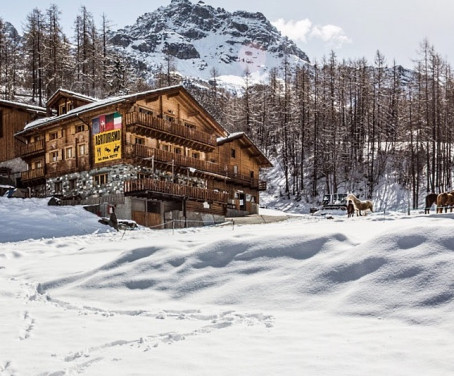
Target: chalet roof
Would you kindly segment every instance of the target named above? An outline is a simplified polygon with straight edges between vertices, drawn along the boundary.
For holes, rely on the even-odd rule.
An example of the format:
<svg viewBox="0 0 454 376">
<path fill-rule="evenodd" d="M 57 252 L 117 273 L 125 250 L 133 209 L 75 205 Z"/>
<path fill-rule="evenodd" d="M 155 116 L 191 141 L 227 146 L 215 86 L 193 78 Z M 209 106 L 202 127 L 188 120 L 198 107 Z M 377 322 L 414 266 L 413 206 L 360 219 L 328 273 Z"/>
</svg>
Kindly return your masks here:
<svg viewBox="0 0 454 376">
<path fill-rule="evenodd" d="M 22 132 L 16 133 L 19 134 L 24 133 L 29 130 L 56 123 L 60 121 L 72 118 L 89 111 L 106 106 L 122 102 L 124 99 L 121 97 L 116 97 L 114 98 L 108 98 L 103 100 L 99 100 L 95 102 L 79 107 L 69 111 L 65 114 L 38 119 L 27 124 Z"/>
<path fill-rule="evenodd" d="M 230 142 L 236 139 L 238 139 L 242 137 L 243 135 L 245 136 L 247 135 L 243 132 L 236 132 L 230 134 L 226 137 L 221 137 L 217 138 L 218 145 L 221 145 L 227 142 Z"/>
<path fill-rule="evenodd" d="M 146 91 L 144 92 L 115 97 L 108 98 L 100 100 L 96 100 L 93 102 L 73 109 L 64 114 L 36 120 L 27 124 L 23 131 L 17 133 L 16 135 L 20 135 L 34 129 L 57 123 L 63 120 L 74 118 L 87 112 L 115 104 L 133 100 L 137 100 L 155 94 L 157 95 L 162 94 L 176 92 L 185 94 L 192 102 L 196 104 L 199 109 L 204 112 L 205 116 L 209 118 L 213 124 L 221 134 L 228 134 L 226 130 L 205 110 L 201 107 L 191 94 L 181 85 L 177 85 L 168 87 Z"/>
<path fill-rule="evenodd" d="M 52 105 L 54 101 L 55 101 L 60 97 L 68 97 L 78 99 L 89 103 L 97 101 L 97 99 L 92 97 L 86 96 L 82 94 L 64 89 L 60 88 L 48 99 L 47 104 L 48 107 Z"/>
<path fill-rule="evenodd" d="M 24 103 L 17 102 L 5 100 L 0 100 L 0 107 L 18 108 L 26 111 L 33 112 L 38 112 L 44 114 L 46 113 L 46 109 L 42 107 L 28 104 Z"/>
<path fill-rule="evenodd" d="M 243 147 L 248 150 L 252 157 L 256 157 L 259 162 L 260 166 L 264 168 L 273 166 L 271 162 L 268 159 L 258 148 L 247 135 L 243 132 L 235 132 L 225 137 L 221 137 L 217 139 L 217 143 L 219 146 L 232 141 L 238 140 Z"/>
</svg>

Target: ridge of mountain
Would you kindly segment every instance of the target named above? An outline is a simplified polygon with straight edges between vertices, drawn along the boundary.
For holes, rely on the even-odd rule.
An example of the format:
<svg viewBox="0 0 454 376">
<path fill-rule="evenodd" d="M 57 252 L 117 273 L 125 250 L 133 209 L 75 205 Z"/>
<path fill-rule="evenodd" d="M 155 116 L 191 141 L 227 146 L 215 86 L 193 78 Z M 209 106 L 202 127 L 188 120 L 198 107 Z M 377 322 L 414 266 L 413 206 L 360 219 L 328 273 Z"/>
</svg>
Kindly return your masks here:
<svg viewBox="0 0 454 376">
<path fill-rule="evenodd" d="M 244 77 L 247 71 L 254 78 L 264 78 L 271 69 L 281 67 L 285 58 L 292 64 L 309 64 L 309 58 L 294 42 L 283 36 L 261 12 L 252 13 L 244 11 L 229 12 L 222 8 L 215 8 L 200 1 L 194 4 L 187 0 L 172 0 L 168 6 L 162 6 L 152 12 L 144 14 L 137 19 L 136 23 L 112 32 L 110 40 L 117 50 L 128 56 L 147 70 L 156 71 L 166 66 L 170 55 L 176 71 L 185 77 L 196 77 L 200 79 L 209 80 L 213 75 L 214 68 L 218 76 L 235 76 Z"/>
</svg>

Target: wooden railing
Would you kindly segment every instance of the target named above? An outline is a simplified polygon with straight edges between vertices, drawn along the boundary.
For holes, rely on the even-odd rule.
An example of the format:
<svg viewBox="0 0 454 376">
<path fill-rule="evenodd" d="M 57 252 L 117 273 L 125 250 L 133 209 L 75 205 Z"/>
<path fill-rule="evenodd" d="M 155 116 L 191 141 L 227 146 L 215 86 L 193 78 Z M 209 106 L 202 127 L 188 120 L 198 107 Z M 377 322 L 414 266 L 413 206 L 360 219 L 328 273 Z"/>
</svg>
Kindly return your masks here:
<svg viewBox="0 0 454 376">
<path fill-rule="evenodd" d="M 229 197 L 228 193 L 220 192 L 197 187 L 186 186 L 166 181 L 162 181 L 149 178 L 139 179 L 125 181 L 124 186 L 124 192 L 127 193 L 145 191 L 149 191 L 192 199 L 223 203 L 227 203 Z"/>
<path fill-rule="evenodd" d="M 70 173 L 89 170 L 90 169 L 89 164 L 88 156 L 78 157 L 77 161 L 75 158 L 66 160 L 58 161 L 54 163 L 47 164 L 46 171 L 46 177 L 54 177 Z"/>
<path fill-rule="evenodd" d="M 40 178 L 44 178 L 44 168 L 40 168 L 36 169 L 25 171 L 21 173 L 21 179 L 22 181 L 26 181 Z"/>
<path fill-rule="evenodd" d="M 207 172 L 216 174 L 220 177 L 228 178 L 233 181 L 250 186 L 252 188 L 256 188 L 260 190 L 266 190 L 266 182 L 244 175 L 239 174 L 234 172 L 233 166 L 222 168 L 219 164 L 206 161 L 158 149 L 148 147 L 144 145 L 136 144 L 129 144 L 126 148 L 126 152 L 129 157 L 136 157 L 149 160 L 153 159 L 157 161 L 169 163 L 174 162 L 176 166 L 183 166 L 189 168 L 193 168 L 202 172 Z"/>
<path fill-rule="evenodd" d="M 44 140 L 40 140 L 32 143 L 26 144 L 21 146 L 20 151 L 20 155 L 25 157 L 31 155 L 38 153 L 44 152 L 45 151 Z"/>
<path fill-rule="evenodd" d="M 171 163 L 173 160 L 176 166 L 192 167 L 197 170 L 205 171 L 221 175 L 224 175 L 220 165 L 218 164 L 174 153 L 154 148 L 146 147 L 145 145 L 135 144 L 136 145 L 129 144 L 126 148 L 128 157 L 137 157 L 150 160 L 153 158 L 156 161 Z"/>
<path fill-rule="evenodd" d="M 126 113 L 125 120 L 126 126 L 137 125 L 150 128 L 161 132 L 202 143 L 214 147 L 216 146 L 216 136 L 211 134 L 181 125 L 175 122 L 171 122 L 166 120 L 155 117 L 155 116 L 139 112 Z"/>
</svg>

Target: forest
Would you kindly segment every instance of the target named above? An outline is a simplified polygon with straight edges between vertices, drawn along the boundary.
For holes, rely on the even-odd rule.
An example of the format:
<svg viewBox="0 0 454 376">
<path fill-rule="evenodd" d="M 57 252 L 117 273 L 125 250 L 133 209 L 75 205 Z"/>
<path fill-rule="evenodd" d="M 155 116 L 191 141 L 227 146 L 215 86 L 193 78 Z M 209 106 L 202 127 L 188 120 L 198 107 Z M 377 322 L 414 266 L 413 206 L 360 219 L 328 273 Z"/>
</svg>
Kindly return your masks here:
<svg viewBox="0 0 454 376">
<path fill-rule="evenodd" d="M 248 70 L 244 72 L 244 86 L 237 93 L 222 87 L 216 67 L 211 67 L 209 83 L 178 75 L 178 62 L 170 53 L 166 55 L 164 64 L 154 71 L 118 52 L 109 41 L 110 30 L 109 21 L 104 16 L 99 27 L 85 6 L 76 14 L 71 38 L 66 36 L 60 23 L 60 11 L 56 5 L 52 5 L 45 12 L 36 8 L 27 15 L 22 36 L 7 22 L 0 19 L 0 98 L 44 106 L 47 98 L 60 87 L 98 98 L 135 92 L 176 84 L 183 84 L 221 124 L 231 132 L 244 131 L 274 163 L 279 164 L 285 184 L 280 193 L 289 198 L 311 202 L 322 193 L 359 192 L 363 198 L 373 198 L 380 181 L 396 182 L 411 193 L 411 205 L 415 208 L 428 191 L 438 193 L 452 189 L 452 157 L 454 110 L 454 79 L 451 67 L 427 40 L 421 42 L 412 68 L 406 69 L 396 63 L 389 64 L 379 50 L 373 62 L 361 59 L 339 61 L 334 52 L 318 61 L 299 66 L 292 65 L 288 56 L 283 55 L 281 68 L 270 71 L 266 82 L 254 83 Z"/>
</svg>

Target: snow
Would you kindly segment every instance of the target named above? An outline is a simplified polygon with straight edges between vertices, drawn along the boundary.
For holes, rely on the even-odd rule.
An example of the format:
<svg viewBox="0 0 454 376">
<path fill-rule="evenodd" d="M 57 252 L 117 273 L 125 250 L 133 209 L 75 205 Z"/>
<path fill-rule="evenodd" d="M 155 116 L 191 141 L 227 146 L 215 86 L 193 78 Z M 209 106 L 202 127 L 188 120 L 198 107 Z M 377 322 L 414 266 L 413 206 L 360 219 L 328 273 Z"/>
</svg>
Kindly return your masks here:
<svg viewBox="0 0 454 376">
<path fill-rule="evenodd" d="M 262 83 L 267 80 L 271 69 L 281 67 L 283 46 L 289 44 L 289 61 L 293 66 L 308 64 L 307 58 L 301 50 L 298 58 L 296 45 L 284 39 L 279 31 L 262 16 L 258 18 L 257 13 L 237 12 L 231 13 L 219 8 L 215 8 L 200 2 L 181 12 L 181 4 L 172 2 L 169 6 L 160 8 L 151 13 L 147 13 L 138 18 L 136 23 L 117 31 L 117 35 L 123 39 L 132 41 L 126 46 L 116 45 L 117 51 L 130 56 L 135 60 L 145 63 L 151 70 L 159 70 L 166 65 L 166 50 L 169 45 L 186 46 L 192 53 L 184 58 L 175 57 L 173 65 L 182 77 L 195 77 L 207 81 L 212 78 L 211 68 L 216 67 L 218 77 L 216 78 L 218 86 L 234 91 L 244 89 L 246 72 L 250 73 L 249 83 Z M 198 37 L 188 37 L 188 30 Z"/>
<path fill-rule="evenodd" d="M 274 223 L 165 230 L 140 229 L 117 232 L 98 223 L 98 218 L 79 207 L 48 206 L 44 199 L 2 199 L 0 206 L 0 375 L 7 375 L 322 375 L 453 375 L 452 353 L 454 348 L 454 213 L 424 215 L 415 210 L 408 215 L 398 211 L 377 212 L 363 217 L 292 215 L 286 221 Z M 259 213 L 268 216 L 284 214 L 271 206 Z"/>
</svg>

